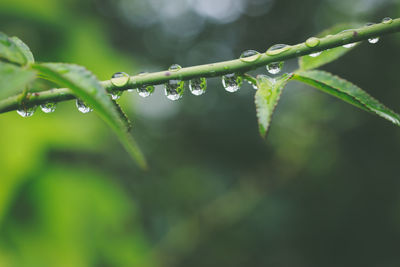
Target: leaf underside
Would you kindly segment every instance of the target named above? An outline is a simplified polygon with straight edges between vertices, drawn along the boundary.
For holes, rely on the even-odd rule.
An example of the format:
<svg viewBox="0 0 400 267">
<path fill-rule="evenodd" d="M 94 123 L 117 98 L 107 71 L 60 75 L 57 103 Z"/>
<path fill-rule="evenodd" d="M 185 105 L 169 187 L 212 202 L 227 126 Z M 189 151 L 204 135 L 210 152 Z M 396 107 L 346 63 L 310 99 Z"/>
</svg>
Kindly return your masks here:
<svg viewBox="0 0 400 267">
<path fill-rule="evenodd" d="M 341 57 L 352 50 L 355 46 L 351 48 L 345 48 L 341 46 L 339 47 L 333 48 L 323 51 L 320 55 L 316 57 L 312 57 L 308 55 L 299 58 L 299 66 L 301 70 L 309 70 L 314 69 L 329 63 Z M 331 34 L 332 35 L 336 34 L 342 31 L 347 29 L 358 28 L 361 24 L 339 24 L 318 34 L 317 37 L 324 37 Z"/>
<path fill-rule="evenodd" d="M 314 71 L 297 71 L 292 78 L 312 86 L 322 91 L 332 95 L 359 108 L 377 115 L 389 121 L 400 127 L 400 115 L 391 110 L 375 99 L 363 90 L 350 82 L 324 71 L 312 70 Z"/>
<path fill-rule="evenodd" d="M 285 74 L 276 80 L 262 76 L 257 79 L 257 85 L 258 89 L 255 95 L 256 110 L 258 121 L 259 127 L 259 131 L 262 137 L 266 137 L 272 118 L 273 113 L 277 105 L 283 90 L 289 80 L 291 79 L 292 75 Z"/>
<path fill-rule="evenodd" d="M 17 37 L 13 36 L 15 37 L 10 37 L 10 41 L 11 39 L 17 47 L 18 47 L 20 51 L 24 56 L 25 57 L 28 64 L 34 63 L 34 57 L 30 49 L 22 40 Z"/>
<path fill-rule="evenodd" d="M 5 34 L 0 32 L 0 60 L 20 65 L 24 65 L 28 63 L 28 61 L 24 53 L 22 52 L 20 47 L 16 44 L 14 40 L 10 38 Z"/>
<path fill-rule="evenodd" d="M 0 61 L 0 99 L 2 99 L 18 93 L 24 90 L 28 84 L 34 80 L 36 76 L 36 72 L 32 70 L 28 69 L 24 69 L 12 64 Z"/>
<path fill-rule="evenodd" d="M 128 131 L 128 124 L 125 117 L 120 115 L 121 113 L 104 88 L 93 74 L 83 67 L 77 65 L 62 63 L 43 63 L 33 65 L 34 68 L 39 70 L 42 75 L 48 77 L 61 86 L 70 88 L 78 98 L 82 100 L 97 112 L 100 117 L 108 123 L 118 136 L 120 141 L 125 147 L 132 157 L 142 168 L 146 168 L 147 165 L 144 157 L 133 138 Z"/>
</svg>

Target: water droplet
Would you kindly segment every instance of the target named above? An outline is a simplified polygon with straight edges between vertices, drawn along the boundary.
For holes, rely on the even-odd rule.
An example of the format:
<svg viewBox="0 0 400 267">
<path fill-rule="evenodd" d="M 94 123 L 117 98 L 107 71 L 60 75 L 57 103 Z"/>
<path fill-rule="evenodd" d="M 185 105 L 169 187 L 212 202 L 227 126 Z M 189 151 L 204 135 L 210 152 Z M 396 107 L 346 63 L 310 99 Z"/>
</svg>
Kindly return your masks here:
<svg viewBox="0 0 400 267">
<path fill-rule="evenodd" d="M 289 46 L 285 44 L 277 44 L 272 46 L 267 50 L 266 54 L 270 56 L 272 56 L 280 54 L 292 48 Z"/>
<path fill-rule="evenodd" d="M 123 91 L 116 90 L 110 93 L 112 100 L 118 100 L 122 95 Z"/>
<path fill-rule="evenodd" d="M 351 43 L 343 45 L 344 48 L 351 48 L 355 46 L 356 46 L 357 43 Z M 354 34 L 354 30 L 352 29 L 348 29 L 348 30 L 341 31 L 341 32 L 337 34 L 340 34 L 348 32 L 353 32 L 353 36 Z M 343 37 L 342 40 L 344 41 L 350 38 L 348 37 Z"/>
<path fill-rule="evenodd" d="M 345 48 L 351 48 L 355 46 L 357 44 L 355 43 L 349 43 L 351 44 L 346 44 L 342 46 Z"/>
<path fill-rule="evenodd" d="M 232 93 L 238 91 L 240 88 L 242 84 L 242 77 L 235 75 L 237 74 L 231 73 L 233 74 L 228 74 L 223 76 L 222 79 L 222 83 L 225 90 Z"/>
<path fill-rule="evenodd" d="M 374 37 L 376 38 L 372 38 L 368 39 L 368 42 L 372 44 L 374 44 L 378 43 L 378 42 L 380 38 L 378 37 Z"/>
<path fill-rule="evenodd" d="M 92 109 L 85 104 L 82 100 L 78 99 L 76 101 L 76 105 L 78 109 L 80 112 L 86 114 L 84 113 L 88 113 L 94 110 L 92 110 Z"/>
<path fill-rule="evenodd" d="M 147 97 L 151 95 L 154 91 L 154 89 L 155 89 L 153 85 L 143 85 L 138 88 L 137 87 L 137 91 L 139 95 L 139 96 L 143 97 Z"/>
<path fill-rule="evenodd" d="M 315 52 L 308 55 L 311 57 L 317 57 L 323 52 L 320 51 L 319 52 Z"/>
<path fill-rule="evenodd" d="M 306 45 L 311 48 L 318 46 L 320 43 L 320 39 L 315 37 L 312 37 L 306 40 Z"/>
<path fill-rule="evenodd" d="M 184 91 L 184 81 L 180 80 L 169 80 L 165 85 L 165 94 L 167 97 L 169 99 L 174 101 L 179 99 L 182 98 Z"/>
<path fill-rule="evenodd" d="M 114 74 L 113 74 L 111 79 L 111 83 L 115 86 L 120 87 L 125 86 L 129 81 L 130 77 L 127 73 L 123 72 L 118 72 Z"/>
<path fill-rule="evenodd" d="M 266 66 L 267 70 L 270 74 L 278 74 L 281 70 L 284 64 L 284 62 L 274 62 L 272 63 L 271 63 Z"/>
<path fill-rule="evenodd" d="M 32 106 L 34 107 L 26 108 L 22 108 L 22 107 L 18 109 L 17 108 L 17 112 L 20 116 L 25 117 L 29 117 L 33 116 L 36 110 L 37 106 Z"/>
<path fill-rule="evenodd" d="M 56 109 L 56 104 L 52 102 L 48 102 L 44 104 L 41 104 L 40 106 L 41 110 L 45 113 L 51 113 L 55 111 Z"/>
<path fill-rule="evenodd" d="M 382 21 L 382 23 L 387 24 L 391 24 L 393 21 L 393 19 L 389 17 L 385 17 Z"/>
<path fill-rule="evenodd" d="M 248 80 L 246 80 L 248 83 L 249 84 L 253 87 L 254 90 L 258 90 L 258 87 L 256 86 L 257 85 L 252 82 Z"/>
<path fill-rule="evenodd" d="M 183 68 L 181 66 L 177 64 L 174 64 L 169 67 L 169 71 L 171 71 L 175 72 L 180 70 L 181 69 Z"/>
<path fill-rule="evenodd" d="M 240 60 L 244 62 L 254 62 L 258 60 L 261 56 L 261 55 L 258 51 L 252 50 L 247 50 L 243 52 L 240 57 Z"/>
<path fill-rule="evenodd" d="M 207 82 L 206 78 L 195 78 L 189 81 L 189 88 L 192 94 L 198 96 L 204 94 L 206 90 L 207 86 Z"/>
</svg>

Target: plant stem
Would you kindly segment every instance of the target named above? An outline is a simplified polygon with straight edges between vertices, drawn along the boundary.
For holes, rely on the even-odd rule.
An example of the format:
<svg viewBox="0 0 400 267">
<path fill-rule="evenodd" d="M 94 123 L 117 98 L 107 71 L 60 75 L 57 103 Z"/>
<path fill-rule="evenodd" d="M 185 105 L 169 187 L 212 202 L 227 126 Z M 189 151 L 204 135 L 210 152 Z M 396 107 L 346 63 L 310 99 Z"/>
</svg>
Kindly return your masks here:
<svg viewBox="0 0 400 267">
<path fill-rule="evenodd" d="M 177 71 L 164 71 L 152 73 L 142 74 L 130 77 L 130 81 L 124 87 L 117 87 L 112 84 L 110 80 L 100 82 L 109 92 L 115 90 L 124 90 L 136 88 L 142 85 L 152 85 L 161 84 L 174 79 L 187 80 L 198 77 L 213 77 L 220 76 L 231 73 L 237 73 L 241 74 L 273 62 L 277 62 L 306 55 L 311 53 L 341 46 L 345 44 L 349 44 L 400 31 L 400 19 L 395 19 L 390 23 L 380 23 L 325 37 L 319 39 L 320 43 L 315 47 L 308 47 L 305 42 L 292 46 L 288 49 L 280 53 L 273 55 L 268 55 L 264 53 L 256 60 L 252 62 L 245 62 L 239 59 L 184 68 Z M 48 102 L 58 102 L 76 98 L 68 88 L 60 88 L 36 93 L 28 93 L 23 105 L 27 107 Z M 0 113 L 16 110 L 20 104 L 21 95 L 16 95 L 0 101 Z"/>
</svg>

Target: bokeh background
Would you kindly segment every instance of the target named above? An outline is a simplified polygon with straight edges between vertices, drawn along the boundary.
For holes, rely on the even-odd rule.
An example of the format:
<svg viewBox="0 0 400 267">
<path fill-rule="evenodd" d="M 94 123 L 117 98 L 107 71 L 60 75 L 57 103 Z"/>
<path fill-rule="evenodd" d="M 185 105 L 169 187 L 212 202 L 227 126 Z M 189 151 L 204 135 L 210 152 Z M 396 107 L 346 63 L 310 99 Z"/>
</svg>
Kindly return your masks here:
<svg viewBox="0 0 400 267">
<path fill-rule="evenodd" d="M 22 118 L 14 112 L 0 115 L 0 267 L 167 266 L 385 266 L 400 266 L 400 177 L 399 173 L 400 130 L 390 123 L 313 89 L 294 82 L 289 84 L 282 97 L 266 142 L 259 137 L 253 101 L 255 91 L 247 84 L 236 94 L 225 93 L 219 79 L 210 79 L 207 94 L 198 98 L 187 92 L 182 100 L 173 103 L 164 97 L 160 86 L 150 98 L 142 99 L 135 93 L 125 93 L 120 101 L 134 123 L 134 134 L 148 158 L 151 168 L 146 172 L 139 170 L 107 127 L 95 114 L 80 115 L 72 101 L 60 103 L 55 113 L 48 115 L 38 111 L 32 118 Z M 337 23 L 348 22 L 378 22 L 385 16 L 400 17 L 400 2 L 395 0 L 92 0 L 0 0 L 0 31 L 18 36 L 31 47 L 37 61 L 63 61 L 84 65 L 103 80 L 120 70 L 131 73 L 162 70 L 174 63 L 187 66 L 236 58 L 246 49 L 264 50 L 276 43 L 295 44 Z M 383 37 L 377 45 L 364 43 L 341 59 L 322 68 L 350 80 L 398 112 L 400 95 L 399 54 L 400 34 Z M 297 62 L 293 60 L 286 62 L 284 72 L 295 70 Z M 255 73 L 266 73 L 265 67 Z"/>
</svg>

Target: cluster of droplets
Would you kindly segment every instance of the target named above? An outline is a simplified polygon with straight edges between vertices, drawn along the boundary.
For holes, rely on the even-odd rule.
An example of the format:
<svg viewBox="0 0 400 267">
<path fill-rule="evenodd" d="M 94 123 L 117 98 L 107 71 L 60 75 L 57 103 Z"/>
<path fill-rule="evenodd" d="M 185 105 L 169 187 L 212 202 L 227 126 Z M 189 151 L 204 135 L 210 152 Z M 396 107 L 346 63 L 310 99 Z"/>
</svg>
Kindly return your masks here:
<svg viewBox="0 0 400 267">
<path fill-rule="evenodd" d="M 34 107 L 25 108 L 27 107 L 21 107 L 17 109 L 17 112 L 20 116 L 25 117 L 29 117 L 33 116 L 37 108 L 37 106 L 32 106 Z"/>
<path fill-rule="evenodd" d="M 180 79 L 172 79 L 164 84 L 165 90 L 165 94 L 167 98 L 174 101 L 182 98 L 185 88 L 185 82 Z M 243 79 L 241 76 L 233 73 L 222 76 L 222 83 L 225 90 L 232 93 L 238 91 L 242 85 Z M 189 89 L 192 94 L 198 96 L 204 94 L 207 88 L 207 79 L 202 77 L 200 78 L 194 78 L 189 81 Z M 129 83 L 130 77 L 126 72 L 117 72 L 111 76 L 111 83 L 116 87 L 124 87 Z M 261 55 L 258 51 L 252 50 L 245 50 L 240 56 L 240 61 L 248 63 L 252 63 L 260 59 Z M 272 56 L 278 55 L 291 49 L 291 46 L 284 44 L 277 44 L 270 47 L 266 52 L 267 55 Z M 145 84 L 140 86 L 136 89 L 140 97 L 149 97 L 154 91 L 154 86 Z M 284 62 L 272 62 L 266 66 L 268 73 L 275 75 L 281 72 Z M 31 117 L 36 112 L 37 106 L 27 108 L 23 107 L 17 109 L 17 113 L 23 117 Z M 40 105 L 41 110 L 45 113 L 50 113 L 54 112 L 56 108 L 56 103 L 48 102 Z M 77 98 L 76 105 L 79 111 L 83 113 L 87 113 L 93 111 L 81 100 Z M 307 39 L 305 43 L 308 48 L 316 48 L 320 43 L 320 38 L 312 37 Z M 122 96 L 123 90 L 115 90 L 110 93 L 112 100 L 117 100 Z M 172 64 L 169 69 L 170 72 L 178 72 L 182 67 L 177 64 Z M 383 24 L 391 24 L 394 20 L 386 16 L 382 21 Z M 379 37 L 368 38 L 368 42 L 372 44 L 379 42 Z M 310 57 L 317 57 L 323 52 L 318 50 L 309 54 Z M 342 46 L 348 48 L 354 47 L 357 43 L 349 43 Z M 339 34 L 350 32 L 354 32 L 353 28 L 339 32 Z M 134 91 L 134 89 L 127 89 L 128 93 Z M 371 26 L 375 23 L 367 23 L 366 26 Z M 258 88 L 252 83 L 250 83 L 254 89 Z M 343 37 L 344 42 L 350 37 Z M 229 66 L 225 66 L 224 69 L 228 70 Z M 148 73 L 141 73 L 138 75 L 144 75 Z M 295 52 L 301 52 L 300 50 Z"/>
<path fill-rule="evenodd" d="M 17 109 L 17 112 L 20 116 L 25 117 L 32 117 L 37 109 L 37 105 L 30 107 L 25 107 L 21 106 L 21 107 Z M 47 102 L 45 103 L 40 105 L 40 109 L 45 113 L 53 113 L 56 109 L 56 104 L 52 102 Z"/>
</svg>

